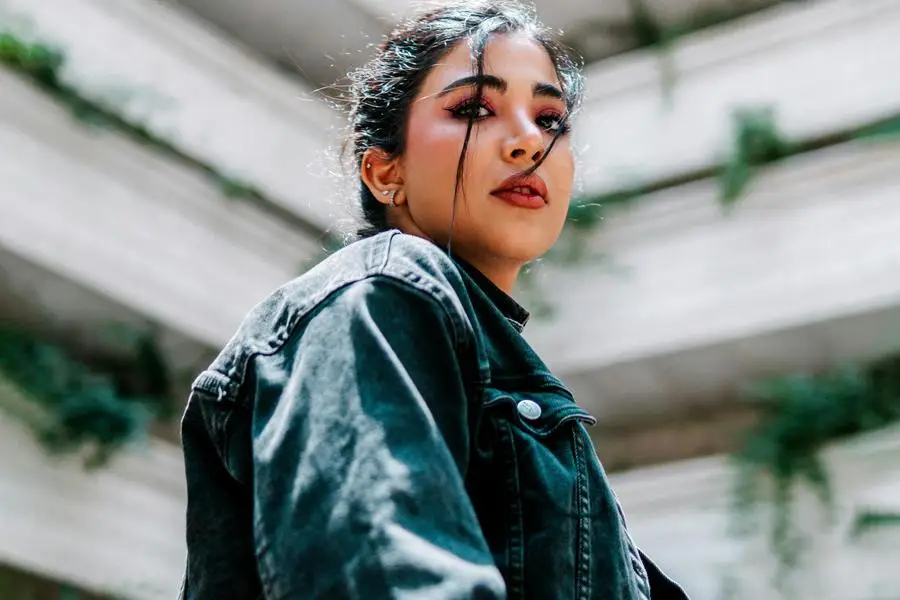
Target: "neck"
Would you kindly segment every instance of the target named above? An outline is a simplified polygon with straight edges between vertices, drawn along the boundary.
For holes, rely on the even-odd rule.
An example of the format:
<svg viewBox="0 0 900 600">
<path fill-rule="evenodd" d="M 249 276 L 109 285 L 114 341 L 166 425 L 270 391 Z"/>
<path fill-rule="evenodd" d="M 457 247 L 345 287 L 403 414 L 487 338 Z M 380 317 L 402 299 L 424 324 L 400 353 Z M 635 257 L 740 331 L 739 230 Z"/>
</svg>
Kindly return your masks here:
<svg viewBox="0 0 900 600">
<path fill-rule="evenodd" d="M 502 291 L 512 297 L 516 281 L 523 265 L 517 261 L 512 261 L 481 256 L 476 257 L 468 256 L 464 253 L 458 253 L 454 250 L 453 252 L 476 269 Z"/>
</svg>

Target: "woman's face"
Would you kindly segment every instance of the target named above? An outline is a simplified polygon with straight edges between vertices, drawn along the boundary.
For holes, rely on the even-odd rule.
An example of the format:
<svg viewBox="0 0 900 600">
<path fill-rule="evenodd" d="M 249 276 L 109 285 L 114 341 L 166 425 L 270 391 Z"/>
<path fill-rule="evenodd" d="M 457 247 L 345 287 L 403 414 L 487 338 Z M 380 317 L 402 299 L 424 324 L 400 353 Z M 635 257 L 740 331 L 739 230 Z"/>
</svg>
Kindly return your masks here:
<svg viewBox="0 0 900 600">
<path fill-rule="evenodd" d="M 547 158 L 528 181 L 509 180 L 532 166 L 548 147 L 566 111 L 560 83 L 546 49 L 525 34 L 495 35 L 485 48 L 483 101 L 475 105 L 475 74 L 468 44 L 459 44 L 431 69 L 411 106 L 403 155 L 398 160 L 402 180 L 403 204 L 397 214 L 399 228 L 417 230 L 439 244 L 446 244 L 450 229 L 458 162 L 466 133 L 468 114 L 477 114 L 467 149 L 464 175 L 453 220 L 452 251 L 477 266 L 515 265 L 515 269 L 545 253 L 558 238 L 567 214 L 573 182 L 574 161 L 568 134 L 560 137 Z"/>
</svg>

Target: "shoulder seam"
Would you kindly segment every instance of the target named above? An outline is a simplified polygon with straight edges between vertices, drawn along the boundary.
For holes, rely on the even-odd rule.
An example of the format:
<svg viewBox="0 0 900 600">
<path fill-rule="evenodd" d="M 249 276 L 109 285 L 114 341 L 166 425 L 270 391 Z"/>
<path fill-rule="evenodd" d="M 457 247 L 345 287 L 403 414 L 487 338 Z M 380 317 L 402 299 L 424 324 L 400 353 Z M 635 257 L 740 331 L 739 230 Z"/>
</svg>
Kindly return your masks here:
<svg viewBox="0 0 900 600">
<path fill-rule="evenodd" d="M 376 254 L 377 259 L 356 274 L 340 276 L 331 280 L 327 288 L 314 293 L 287 313 L 263 344 L 256 340 L 245 340 L 235 348 L 230 359 L 217 368 L 212 365 L 197 376 L 190 389 L 206 390 L 221 399 L 226 398 L 237 399 L 245 382 L 249 364 L 255 357 L 276 354 L 307 318 L 319 306 L 334 295 L 357 283 L 378 277 L 392 280 L 429 297 L 441 307 L 441 311 L 449 322 L 454 346 L 459 351 L 474 341 L 474 331 L 464 306 L 464 299 L 460 298 L 449 273 L 434 273 L 425 268 L 393 268 L 395 262 L 392 258 L 400 231 L 389 233 Z M 442 254 L 443 258 L 453 264 L 449 258 Z"/>
<path fill-rule="evenodd" d="M 405 288 L 419 296 L 427 299 L 440 309 L 450 325 L 455 349 L 459 350 L 466 346 L 467 329 L 465 325 L 465 320 L 461 318 L 452 302 L 448 302 L 444 294 L 436 290 L 427 290 L 401 277 L 384 273 L 378 273 L 370 276 L 365 279 L 380 279 L 391 282 L 395 285 Z"/>
</svg>

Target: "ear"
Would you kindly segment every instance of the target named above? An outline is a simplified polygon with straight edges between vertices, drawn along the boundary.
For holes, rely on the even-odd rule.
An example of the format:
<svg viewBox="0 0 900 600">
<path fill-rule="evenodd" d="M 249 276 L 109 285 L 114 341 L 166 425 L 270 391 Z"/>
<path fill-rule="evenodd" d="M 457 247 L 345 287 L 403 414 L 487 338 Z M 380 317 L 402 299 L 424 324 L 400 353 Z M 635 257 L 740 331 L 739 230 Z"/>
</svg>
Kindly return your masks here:
<svg viewBox="0 0 900 600">
<path fill-rule="evenodd" d="M 403 186 L 402 174 L 399 157 L 391 157 L 383 150 L 379 148 L 369 148 L 364 153 L 360 166 L 360 177 L 375 198 L 384 204 L 388 204 L 393 196 L 389 193 L 399 191 Z"/>
</svg>

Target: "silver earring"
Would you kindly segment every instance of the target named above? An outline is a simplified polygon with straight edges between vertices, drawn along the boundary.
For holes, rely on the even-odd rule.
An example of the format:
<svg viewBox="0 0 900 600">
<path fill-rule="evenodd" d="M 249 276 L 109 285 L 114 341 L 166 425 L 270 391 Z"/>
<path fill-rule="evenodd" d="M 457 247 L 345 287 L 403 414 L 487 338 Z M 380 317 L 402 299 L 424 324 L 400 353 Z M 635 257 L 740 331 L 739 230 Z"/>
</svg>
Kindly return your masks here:
<svg viewBox="0 0 900 600">
<path fill-rule="evenodd" d="M 386 195 L 390 194 L 390 206 L 395 208 L 398 206 L 397 205 L 395 201 L 395 197 L 397 190 L 383 190 L 381 194 Z"/>
<path fill-rule="evenodd" d="M 372 167 L 371 163 L 367 163 L 366 166 L 367 169 L 370 169 Z"/>
</svg>

